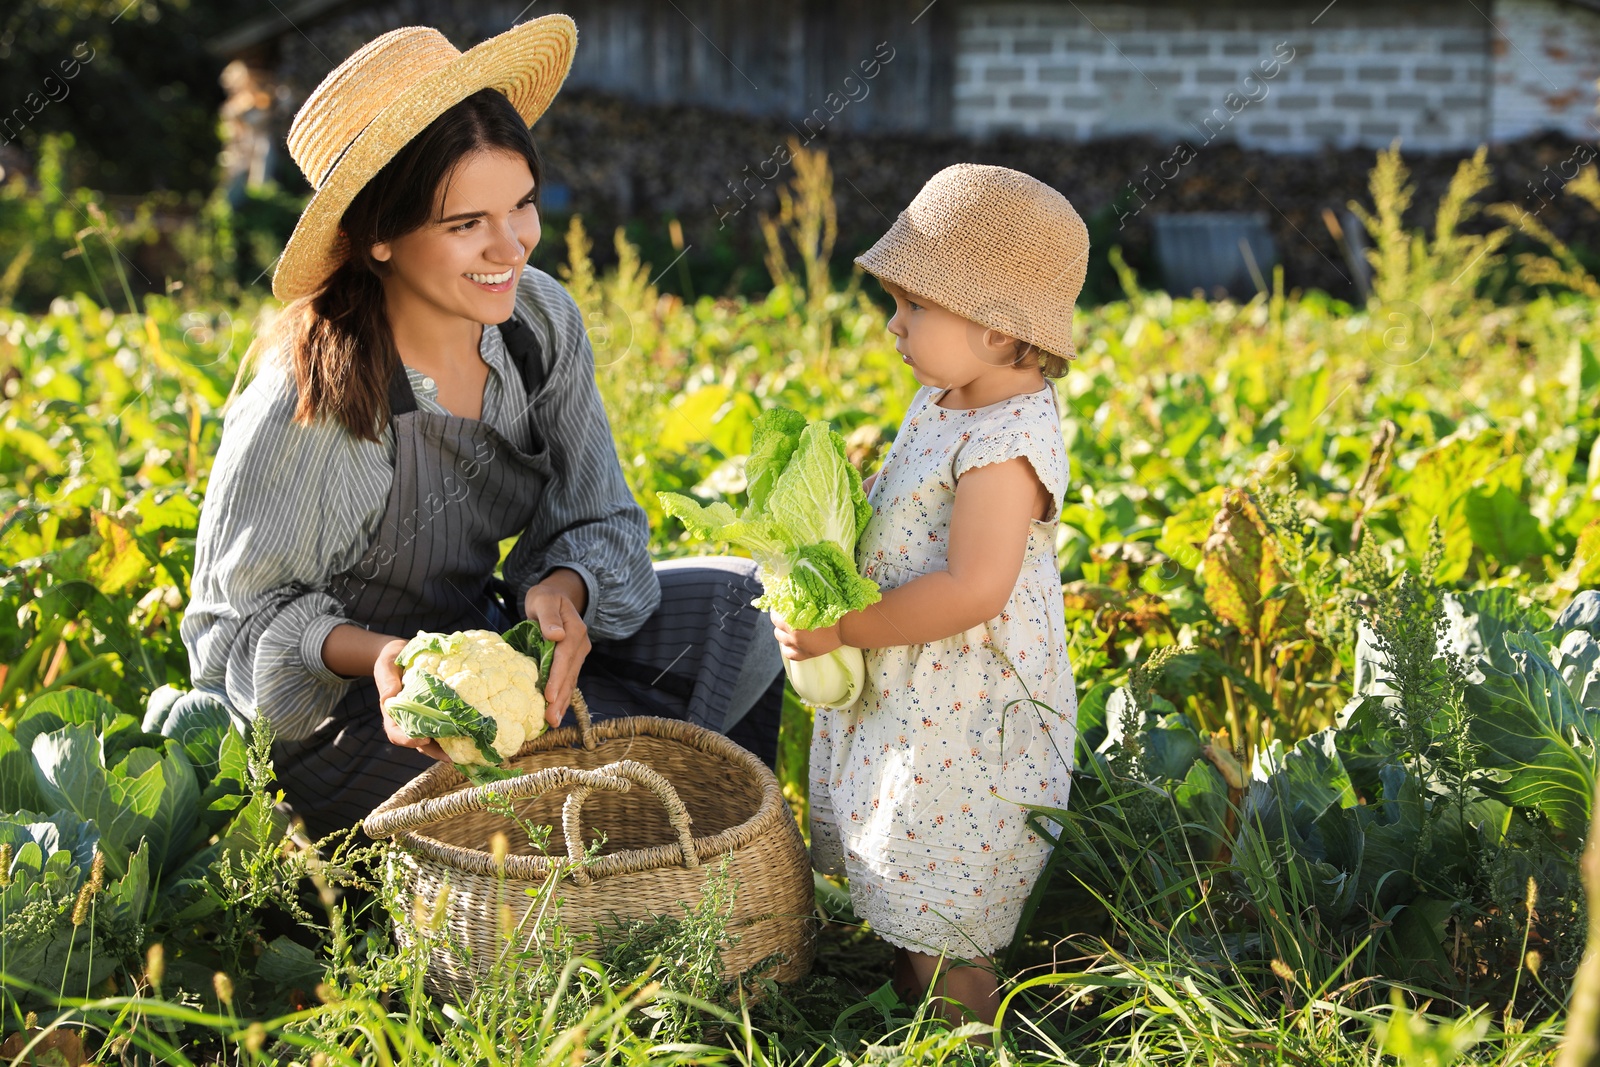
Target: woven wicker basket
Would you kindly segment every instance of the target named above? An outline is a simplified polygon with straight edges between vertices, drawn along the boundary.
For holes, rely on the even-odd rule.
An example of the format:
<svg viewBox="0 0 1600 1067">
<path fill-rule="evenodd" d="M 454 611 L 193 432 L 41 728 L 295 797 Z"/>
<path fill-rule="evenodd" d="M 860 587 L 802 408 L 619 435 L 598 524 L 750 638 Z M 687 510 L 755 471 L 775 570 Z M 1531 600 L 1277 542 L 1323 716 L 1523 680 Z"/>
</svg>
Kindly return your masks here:
<svg viewBox="0 0 1600 1067">
<path fill-rule="evenodd" d="M 724 974 L 733 976 L 778 953 L 780 962 L 765 972 L 780 981 L 796 980 L 808 972 L 814 955 L 813 886 L 807 851 L 774 775 L 757 757 L 717 733 L 684 722 L 651 717 L 618 718 L 591 726 L 581 696 L 574 695 L 575 724 L 547 731 L 526 745 L 509 764 L 529 774 L 484 786 L 473 786 L 448 762 L 422 773 L 369 815 L 362 826 L 372 838 L 394 838 L 411 892 L 432 903 L 449 884 L 446 936 L 433 940 L 426 985 L 437 995 L 470 993 L 475 978 L 489 972 L 504 944 L 500 906 L 510 903 L 517 923 L 542 900 L 523 891 L 545 885 L 556 855 L 581 864 L 585 842 L 603 832 L 601 854 L 562 877 L 556 887 L 562 925 L 573 934 L 662 915 L 680 917 L 700 900 L 708 877 L 728 855 L 734 905 L 722 954 Z M 508 798 L 523 821 L 553 827 L 545 855 L 534 850 L 520 826 L 485 809 L 495 794 Z M 503 886 L 488 847 L 497 830 L 509 839 Z M 402 920 L 396 932 L 404 944 L 413 934 Z M 467 960 L 452 951 L 452 943 L 470 949 Z"/>
</svg>

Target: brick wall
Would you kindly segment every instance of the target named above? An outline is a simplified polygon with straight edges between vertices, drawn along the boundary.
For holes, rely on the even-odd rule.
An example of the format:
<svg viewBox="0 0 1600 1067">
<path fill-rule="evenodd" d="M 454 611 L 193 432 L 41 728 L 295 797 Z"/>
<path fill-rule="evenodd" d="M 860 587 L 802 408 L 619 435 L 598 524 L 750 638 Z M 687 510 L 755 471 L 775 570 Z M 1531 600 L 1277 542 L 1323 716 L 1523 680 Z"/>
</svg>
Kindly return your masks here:
<svg viewBox="0 0 1600 1067">
<path fill-rule="evenodd" d="M 1600 14 L 1553 0 L 1499 0 L 1493 7 L 1496 31 L 1491 42 L 1492 117 L 1491 136 L 1499 142 L 1550 129 L 1592 142 L 1600 128 L 1596 118 L 1596 79 L 1600 77 Z"/>
<path fill-rule="evenodd" d="M 1201 145 L 1218 139 L 1275 150 L 1308 151 L 1324 147 L 1385 146 L 1397 137 L 1414 150 L 1457 150 L 1550 127 L 1578 135 L 1594 111 L 1600 49 L 1600 14 L 1553 0 L 1500 0 L 1492 6 L 1499 28 L 1486 16 L 1491 4 L 1373 4 L 1340 0 L 1318 14 L 1279 7 L 1033 3 L 968 4 L 957 15 L 953 121 L 959 131 L 981 136 L 1006 131 L 1055 135 L 1079 140 L 1136 133 Z"/>
</svg>

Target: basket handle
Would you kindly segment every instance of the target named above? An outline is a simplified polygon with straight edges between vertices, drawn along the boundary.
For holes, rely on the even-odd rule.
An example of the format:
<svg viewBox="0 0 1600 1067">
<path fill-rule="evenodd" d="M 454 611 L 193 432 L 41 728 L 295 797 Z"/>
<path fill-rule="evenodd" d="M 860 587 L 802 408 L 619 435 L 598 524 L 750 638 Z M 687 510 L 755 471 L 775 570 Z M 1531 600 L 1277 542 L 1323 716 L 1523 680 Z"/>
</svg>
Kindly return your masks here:
<svg viewBox="0 0 1600 1067">
<path fill-rule="evenodd" d="M 638 783 L 654 792 L 661 801 L 676 835 L 683 864 L 687 869 L 699 866 L 690 828 L 690 817 L 680 797 L 666 778 L 643 764 L 633 760 L 621 760 L 597 769 L 594 774 Z M 562 817 L 563 831 L 572 868 L 571 877 L 578 886 L 587 887 L 594 881 L 585 866 L 581 819 L 582 805 L 594 788 L 615 788 L 597 781 L 586 781 L 573 785 L 563 806 Z M 656 863 L 639 866 L 629 873 L 663 865 Z"/>
<path fill-rule="evenodd" d="M 555 789 L 582 786 L 614 792 L 626 792 L 631 787 L 628 779 L 607 773 L 609 768 L 590 770 L 568 767 L 552 767 L 540 771 L 504 780 L 458 790 L 441 797 L 428 798 L 388 811 L 378 811 L 369 815 L 362 824 L 365 833 L 375 839 L 386 838 L 466 813 L 485 810 L 492 795 L 509 801 L 534 798 Z"/>
<path fill-rule="evenodd" d="M 582 747 L 591 752 L 596 746 L 589 710 L 585 699 L 580 691 L 575 686 L 569 703 L 569 709 L 575 718 L 578 728 Z"/>
</svg>

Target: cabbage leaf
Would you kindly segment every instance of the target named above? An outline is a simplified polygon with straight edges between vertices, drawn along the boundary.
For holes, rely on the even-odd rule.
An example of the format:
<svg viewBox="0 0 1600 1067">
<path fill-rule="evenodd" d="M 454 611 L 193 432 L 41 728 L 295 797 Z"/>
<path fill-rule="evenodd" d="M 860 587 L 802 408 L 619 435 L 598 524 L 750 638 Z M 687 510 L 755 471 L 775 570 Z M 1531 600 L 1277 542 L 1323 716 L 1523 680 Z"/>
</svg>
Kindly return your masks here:
<svg viewBox="0 0 1600 1067">
<path fill-rule="evenodd" d="M 773 408 L 755 420 L 750 454 L 746 462 L 747 504 L 742 511 L 723 501 L 703 504 L 683 494 L 658 493 L 664 511 L 678 518 L 692 534 L 707 540 L 726 542 L 748 551 L 758 565 L 764 592 L 754 605 L 776 613 L 798 629 L 811 629 L 833 625 L 845 614 L 875 603 L 882 597 L 876 584 L 860 575 L 855 564 L 856 545 L 872 514 L 859 473 L 848 461 L 844 441 L 824 420 L 809 421 L 789 408 Z M 802 699 L 820 706 L 845 706 L 859 695 L 865 669 L 858 654 L 838 657 L 823 671 L 786 661 L 790 678 Z"/>
</svg>

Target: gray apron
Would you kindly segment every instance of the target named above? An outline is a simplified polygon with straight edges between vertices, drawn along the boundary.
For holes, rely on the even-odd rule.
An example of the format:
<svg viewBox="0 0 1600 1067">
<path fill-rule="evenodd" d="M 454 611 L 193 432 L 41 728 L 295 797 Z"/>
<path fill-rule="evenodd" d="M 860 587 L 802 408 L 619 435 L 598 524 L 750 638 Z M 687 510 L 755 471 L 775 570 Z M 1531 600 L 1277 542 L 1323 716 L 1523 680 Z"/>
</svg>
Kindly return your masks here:
<svg viewBox="0 0 1600 1067">
<path fill-rule="evenodd" d="M 343 606 L 345 617 L 378 632 L 407 637 L 421 630 L 506 629 L 524 614 L 504 582 L 494 576 L 501 541 L 526 530 L 551 483 L 561 477 L 561 458 L 537 425 L 542 356 L 526 327 L 512 320 L 500 326 L 532 399 L 533 451 L 523 452 L 485 422 L 419 410 L 403 367 L 398 367 L 390 387 L 391 424 L 395 443 L 395 474 L 379 530 L 359 562 L 332 580 L 330 592 Z M 638 633 L 622 641 L 596 640 L 578 681 L 596 719 L 639 713 L 681 718 L 727 734 L 773 762 L 782 697 L 781 659 L 766 616 L 749 605 L 761 589 L 749 560 L 719 558 L 657 564 L 663 602 Z M 375 681 L 360 677 L 311 738 L 274 745 L 274 765 L 288 801 L 316 837 L 355 824 L 402 785 L 435 764 L 433 758 L 389 742 L 383 729 Z"/>
</svg>

